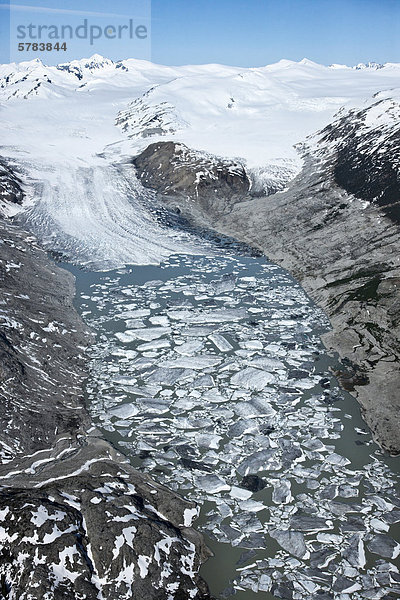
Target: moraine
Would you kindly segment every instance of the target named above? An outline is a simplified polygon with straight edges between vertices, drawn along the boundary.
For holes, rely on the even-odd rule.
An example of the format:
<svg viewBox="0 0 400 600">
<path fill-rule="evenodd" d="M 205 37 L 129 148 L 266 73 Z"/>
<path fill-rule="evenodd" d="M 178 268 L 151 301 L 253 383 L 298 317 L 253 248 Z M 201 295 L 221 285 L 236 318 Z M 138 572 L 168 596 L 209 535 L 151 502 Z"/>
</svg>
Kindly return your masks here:
<svg viewBox="0 0 400 600">
<path fill-rule="evenodd" d="M 77 277 L 77 306 L 87 323 L 97 332 L 97 341 L 91 350 L 91 376 L 86 389 L 92 417 L 107 438 L 128 456 L 133 465 L 199 505 L 200 515 L 193 525 L 203 531 L 215 555 L 203 568 L 203 574 L 216 597 L 243 600 L 262 598 L 376 599 L 400 592 L 398 567 L 400 507 L 398 467 L 372 441 L 353 398 L 339 389 L 329 370 L 337 364 L 325 351 L 319 338 L 329 325 L 323 313 L 311 302 L 302 289 L 283 269 L 234 245 L 222 248 L 204 241 L 203 255 L 173 255 L 157 266 L 138 266 L 106 272 L 85 272 L 65 264 Z M 187 524 L 196 516 L 188 513 Z"/>
</svg>

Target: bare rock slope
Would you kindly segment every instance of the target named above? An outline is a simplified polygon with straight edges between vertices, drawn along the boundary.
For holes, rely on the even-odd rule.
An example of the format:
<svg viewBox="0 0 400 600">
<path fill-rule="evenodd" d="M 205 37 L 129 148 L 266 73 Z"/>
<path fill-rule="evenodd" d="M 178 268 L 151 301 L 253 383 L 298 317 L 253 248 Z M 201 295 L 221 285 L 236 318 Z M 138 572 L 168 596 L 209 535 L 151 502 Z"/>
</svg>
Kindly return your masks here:
<svg viewBox="0 0 400 600">
<path fill-rule="evenodd" d="M 236 199 L 240 199 L 249 192 L 250 182 L 244 168 L 240 163 L 222 159 L 209 154 L 193 151 L 183 144 L 172 142 L 158 142 L 150 145 L 133 161 L 143 185 L 157 190 L 171 197 L 175 197 L 180 200 L 192 200 L 195 204 L 200 203 L 203 210 L 224 212 Z"/>
</svg>

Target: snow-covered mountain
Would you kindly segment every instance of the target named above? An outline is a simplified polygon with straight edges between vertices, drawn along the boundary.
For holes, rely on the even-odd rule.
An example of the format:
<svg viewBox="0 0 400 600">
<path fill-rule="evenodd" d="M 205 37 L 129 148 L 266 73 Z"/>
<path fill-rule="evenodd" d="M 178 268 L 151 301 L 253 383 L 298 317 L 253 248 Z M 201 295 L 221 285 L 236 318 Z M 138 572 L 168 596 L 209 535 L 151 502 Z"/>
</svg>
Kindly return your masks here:
<svg viewBox="0 0 400 600">
<path fill-rule="evenodd" d="M 400 64 L 346 66 L 342 65 L 322 66 L 305 59 L 297 63 L 286 60 L 260 68 L 240 68 L 216 65 L 163 66 L 133 59 L 115 62 L 94 54 L 91 58 L 54 66 L 46 66 L 38 60 L 0 66 L 1 155 L 13 160 L 24 179 L 29 208 L 25 218 L 44 241 L 57 237 L 60 251 L 71 253 L 84 251 L 84 261 L 92 255 L 102 263 L 118 264 L 118 249 L 128 246 L 133 261 L 140 261 L 141 251 L 130 244 L 131 231 L 143 231 L 146 220 L 138 198 L 142 196 L 133 172 L 114 166 L 127 162 L 154 141 L 179 141 L 192 149 L 240 161 L 250 174 L 254 190 L 264 191 L 282 189 L 301 168 L 301 159 L 294 146 L 315 132 L 328 126 L 337 114 L 340 119 L 349 109 L 354 115 L 371 103 L 371 98 L 378 93 L 384 94 L 390 104 L 392 89 L 399 85 Z M 151 251 L 142 253 L 142 260 L 156 260 L 169 251 L 161 238 L 154 245 L 164 248 L 159 254 L 152 245 Z M 136 205 L 135 217 L 128 230 L 121 222 L 131 210 L 132 203 Z M 379 110 L 385 111 L 387 105 L 381 104 Z"/>
<path fill-rule="evenodd" d="M 90 103 L 92 121 L 107 118 L 108 124 L 113 125 L 115 120 L 123 136 L 114 128 L 113 142 L 129 135 L 133 140 L 140 138 L 174 137 L 192 147 L 227 156 L 239 156 L 249 161 L 252 166 L 264 166 L 266 161 L 298 160 L 292 145 L 329 123 L 340 108 L 358 106 L 375 93 L 396 87 L 400 73 L 400 64 L 377 65 L 373 63 L 351 67 L 339 65 L 323 66 L 304 59 L 298 63 L 286 60 L 265 67 L 247 69 L 214 65 L 168 67 L 131 59 L 115 62 L 95 54 L 89 59 L 76 60 L 56 66 L 45 66 L 40 60 L 0 66 L 0 101 L 3 109 L 15 100 L 33 100 L 41 108 L 40 100 L 52 101 L 50 111 L 59 122 L 80 120 L 87 127 L 85 108 Z M 27 107 L 19 105 L 22 120 Z M 73 110 L 67 110 L 72 100 Z M 77 104 L 83 108 L 75 110 Z"/>
<path fill-rule="evenodd" d="M 350 193 L 368 202 L 372 202 L 381 207 L 386 215 L 396 222 L 400 222 L 400 88 L 378 93 L 361 108 L 353 109 L 342 114 L 320 132 L 311 137 L 305 147 L 325 165 L 333 164 L 333 172 L 336 183 Z"/>
</svg>

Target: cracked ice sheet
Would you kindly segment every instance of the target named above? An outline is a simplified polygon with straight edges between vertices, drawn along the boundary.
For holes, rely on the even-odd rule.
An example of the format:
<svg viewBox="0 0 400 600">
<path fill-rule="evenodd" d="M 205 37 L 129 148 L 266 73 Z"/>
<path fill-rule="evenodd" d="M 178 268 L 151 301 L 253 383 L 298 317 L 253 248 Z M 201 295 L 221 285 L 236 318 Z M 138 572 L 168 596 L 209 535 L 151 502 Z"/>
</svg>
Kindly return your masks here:
<svg viewBox="0 0 400 600">
<path fill-rule="evenodd" d="M 157 478 L 193 501 L 213 506 L 200 523 L 210 536 L 257 553 L 249 568 L 236 572 L 236 586 L 270 592 L 277 577 L 284 588 L 295 577 L 297 598 L 307 600 L 312 592 L 328 592 L 329 565 L 334 559 L 346 580 L 336 585 L 356 585 L 361 580 L 368 534 L 389 536 L 399 502 L 390 496 L 396 478 L 368 445 L 356 446 L 361 466 L 354 469 L 347 448 L 341 444 L 342 429 L 349 424 L 341 411 L 340 393 L 328 372 L 331 389 L 327 391 L 317 385 L 321 377 L 314 372 L 315 355 L 324 351 L 315 332 L 327 323 L 300 289 L 281 269 L 257 259 L 227 255 L 212 257 L 174 257 L 168 260 L 147 285 L 136 285 L 134 272 L 126 274 L 110 273 L 90 289 L 93 300 L 82 300 L 82 309 L 87 311 L 89 323 L 104 335 L 92 350 L 94 375 L 88 387 L 94 417 L 112 438 L 114 428 L 119 427 L 116 442 L 148 473 L 157 469 Z M 397 551 L 396 543 L 378 537 L 369 542 L 372 550 L 384 549 L 389 565 Z M 217 296 L 218 277 L 223 284 L 225 274 L 231 274 L 229 290 Z M 299 572 L 313 564 L 322 564 L 318 578 L 312 569 L 306 577 Z M 347 508 L 356 511 L 361 523 L 351 521 Z M 355 600 L 365 600 L 358 589 L 351 593 Z M 371 574 L 379 557 L 372 552 Z M 352 531 L 363 523 L 364 531 Z M 370 492 L 362 496 L 365 484 Z"/>
</svg>

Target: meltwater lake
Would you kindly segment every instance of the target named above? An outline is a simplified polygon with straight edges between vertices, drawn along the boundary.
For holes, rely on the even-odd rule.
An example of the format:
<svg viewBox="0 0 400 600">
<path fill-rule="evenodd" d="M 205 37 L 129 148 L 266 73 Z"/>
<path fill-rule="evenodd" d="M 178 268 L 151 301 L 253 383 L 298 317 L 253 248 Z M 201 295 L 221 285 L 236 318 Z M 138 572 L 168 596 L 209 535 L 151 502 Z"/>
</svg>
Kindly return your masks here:
<svg viewBox="0 0 400 600">
<path fill-rule="evenodd" d="M 63 263 L 76 276 L 77 290 L 76 306 L 98 338 L 91 350 L 91 375 L 87 385 L 87 398 L 93 420 L 104 436 L 124 453 L 135 467 L 149 473 L 158 481 L 198 504 L 199 514 L 193 525 L 202 531 L 214 555 L 201 569 L 214 597 L 243 599 L 392 599 L 400 597 L 399 554 L 400 491 L 398 461 L 385 455 L 373 442 L 355 400 L 340 389 L 330 370 L 338 364 L 335 357 L 328 355 L 319 338 L 330 324 L 301 288 L 283 269 L 239 246 L 213 247 L 206 245 L 203 255 L 173 255 L 157 266 L 134 266 L 106 272 L 85 271 Z"/>
</svg>

